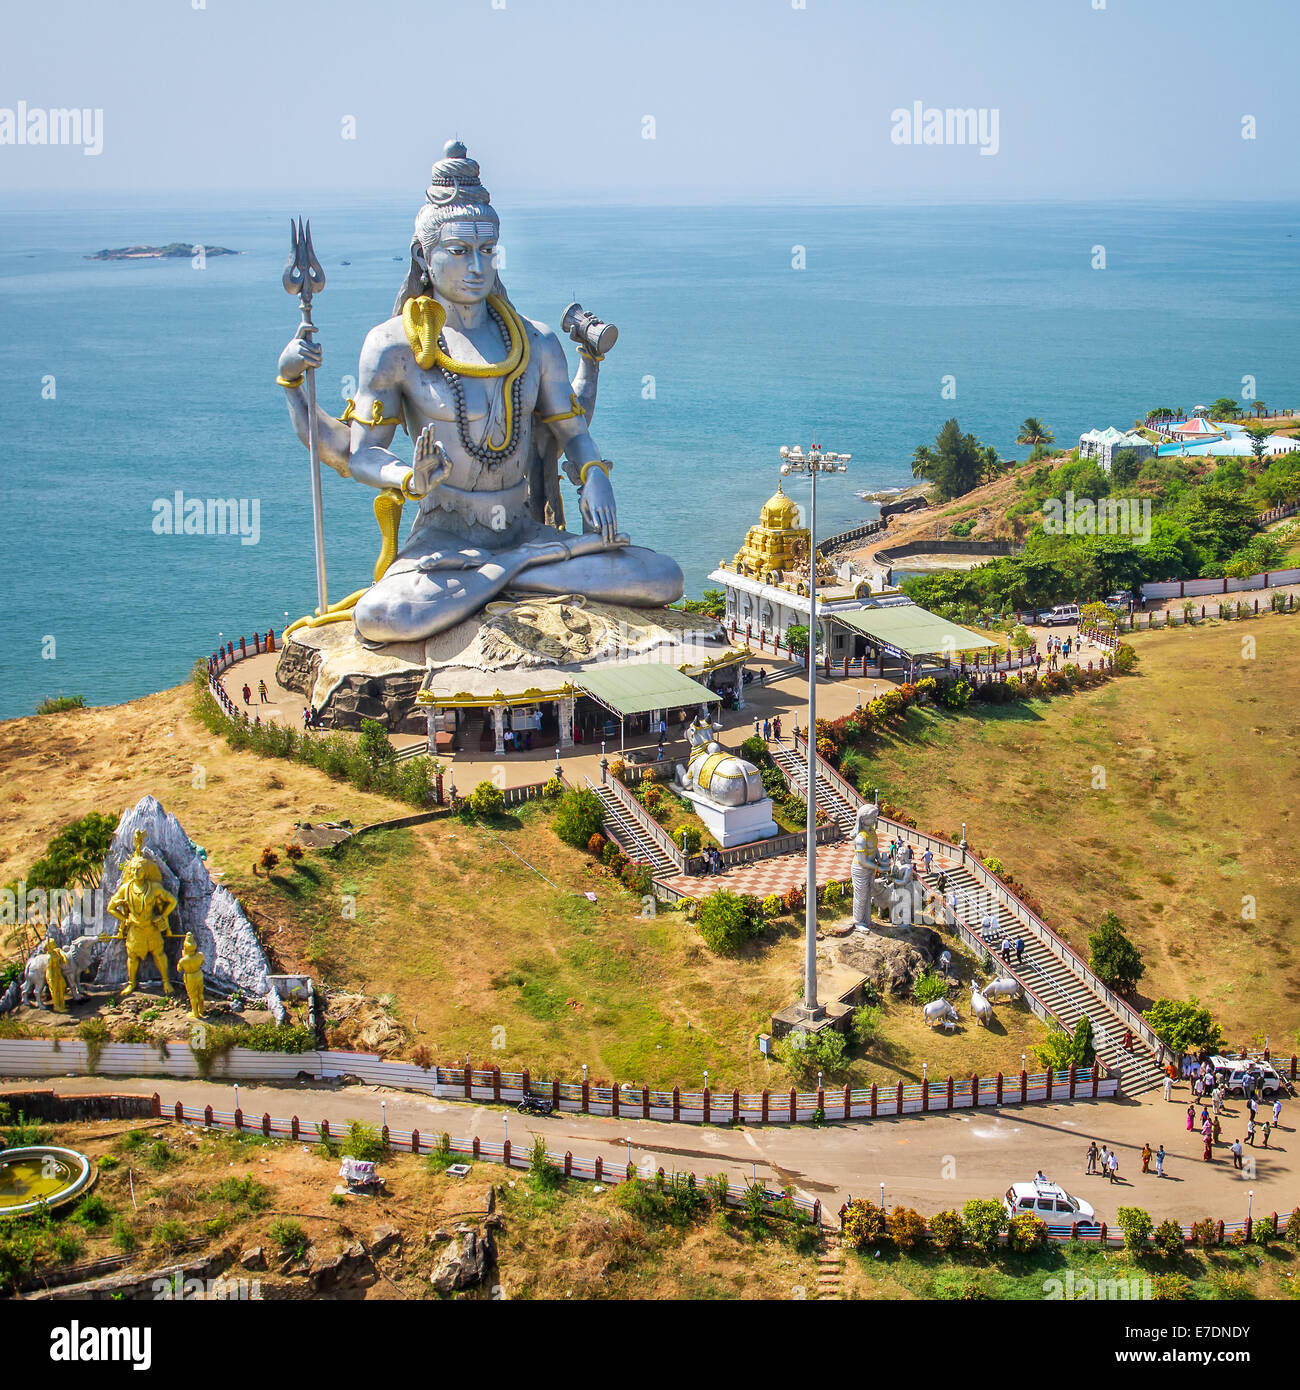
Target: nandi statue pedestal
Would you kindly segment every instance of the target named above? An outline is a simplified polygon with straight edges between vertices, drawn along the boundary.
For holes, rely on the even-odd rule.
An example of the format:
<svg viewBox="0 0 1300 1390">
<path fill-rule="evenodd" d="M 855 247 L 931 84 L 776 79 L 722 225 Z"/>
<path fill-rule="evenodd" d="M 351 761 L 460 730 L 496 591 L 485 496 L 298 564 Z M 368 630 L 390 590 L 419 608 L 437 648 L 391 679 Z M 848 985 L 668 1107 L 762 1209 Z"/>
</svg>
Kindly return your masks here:
<svg viewBox="0 0 1300 1390">
<path fill-rule="evenodd" d="M 708 830 L 721 848 L 727 849 L 777 835 L 779 830 L 773 816 L 772 804 L 763 787 L 760 771 L 752 764 L 720 747 L 714 736 L 721 728 L 702 711 L 686 731 L 691 750 L 686 767 L 678 764 L 674 790 L 690 801 Z"/>
</svg>

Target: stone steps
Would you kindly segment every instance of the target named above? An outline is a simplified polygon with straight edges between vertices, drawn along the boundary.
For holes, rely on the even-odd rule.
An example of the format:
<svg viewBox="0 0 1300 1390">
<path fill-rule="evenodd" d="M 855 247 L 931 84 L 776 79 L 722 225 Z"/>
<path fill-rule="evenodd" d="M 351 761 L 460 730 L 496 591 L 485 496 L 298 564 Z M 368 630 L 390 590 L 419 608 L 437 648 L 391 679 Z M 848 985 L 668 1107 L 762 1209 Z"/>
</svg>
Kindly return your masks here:
<svg viewBox="0 0 1300 1390">
<path fill-rule="evenodd" d="M 1066 1031 L 1071 1032 L 1086 1013 L 1092 1022 L 1097 1053 L 1111 1070 L 1118 1072 L 1127 1095 L 1138 1095 L 1160 1084 L 1163 1075 L 1145 1051 L 1129 1053 L 1120 1044 L 1126 1025 L 1086 981 L 1075 975 L 1035 933 L 1025 928 L 1004 905 L 997 902 L 991 911 L 997 927 L 988 941 L 995 974 L 1004 969 L 995 947 L 1005 932 L 1024 941 L 1024 957 L 1019 965 L 1006 971 L 1029 988 Z M 838 823 L 847 836 L 853 835 L 858 805 L 851 804 L 839 788 L 819 773 L 817 780 L 817 804 Z M 800 795 L 807 795 L 807 764 L 798 753 L 782 744 L 773 746 L 773 760 Z M 969 868 L 960 862 L 944 868 L 949 891 L 957 890 L 960 903 L 980 900 L 984 890 Z M 919 851 L 925 844 L 921 836 L 904 828 L 898 832 Z M 964 922 L 975 935 L 980 935 L 979 919 Z"/>
<path fill-rule="evenodd" d="M 615 794 L 607 786 L 593 785 L 592 789 L 602 804 L 604 816 L 603 825 L 606 836 L 616 842 L 630 858 L 650 865 L 653 875 L 657 878 L 665 878 L 679 873 L 677 865 L 654 841 L 650 839 L 623 806 Z"/>
</svg>

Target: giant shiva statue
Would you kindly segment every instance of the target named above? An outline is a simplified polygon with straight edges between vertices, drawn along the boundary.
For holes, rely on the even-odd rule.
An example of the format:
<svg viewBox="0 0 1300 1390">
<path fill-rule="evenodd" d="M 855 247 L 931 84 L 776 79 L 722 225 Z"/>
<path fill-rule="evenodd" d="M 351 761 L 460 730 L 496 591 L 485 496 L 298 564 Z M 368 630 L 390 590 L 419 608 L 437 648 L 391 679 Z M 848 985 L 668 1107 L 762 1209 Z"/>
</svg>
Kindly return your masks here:
<svg viewBox="0 0 1300 1390">
<path fill-rule="evenodd" d="M 584 360 L 573 383 L 557 335 L 513 307 L 494 264 L 500 221 L 465 145 L 453 141 L 435 166 L 424 204 L 416 215 L 409 271 L 390 318 L 370 331 L 361 350 L 356 396 L 339 420 L 316 408 L 321 461 L 394 499 L 394 518 L 402 498 L 418 504 L 406 541 L 380 560 L 374 585 L 341 606 L 367 644 L 424 640 L 482 611 L 507 591 L 523 595 L 583 595 L 591 601 L 657 608 L 681 597 L 684 576 L 674 560 L 628 542 L 620 531 L 608 459 L 602 457 L 587 428 L 599 349 L 579 348 Z M 280 354 L 279 377 L 299 439 L 310 438 L 304 373 L 321 365 L 321 346 L 301 331 Z M 578 487 L 582 532 L 564 530 L 556 473 L 562 451 L 568 478 Z M 390 448 L 400 425 L 414 441 L 412 462 L 406 464 Z"/>
</svg>

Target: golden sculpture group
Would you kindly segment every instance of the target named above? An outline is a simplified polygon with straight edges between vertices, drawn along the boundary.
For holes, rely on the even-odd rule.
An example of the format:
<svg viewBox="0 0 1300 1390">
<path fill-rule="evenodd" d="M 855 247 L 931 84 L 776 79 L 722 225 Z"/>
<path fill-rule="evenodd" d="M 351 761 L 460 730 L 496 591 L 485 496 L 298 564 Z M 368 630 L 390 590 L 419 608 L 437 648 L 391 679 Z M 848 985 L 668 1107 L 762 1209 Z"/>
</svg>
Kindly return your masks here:
<svg viewBox="0 0 1300 1390">
<path fill-rule="evenodd" d="M 157 864 L 144 853 L 145 832 L 137 829 L 134 836 L 134 853 L 123 865 L 121 882 L 107 905 L 107 911 L 121 923 L 117 934 L 107 939 L 124 941 L 127 955 L 128 982 L 122 993 L 123 997 L 135 991 L 140 963 L 147 957 L 152 959 L 161 976 L 163 995 L 173 994 L 163 938 L 175 936 L 168 925 L 171 912 L 177 907 L 177 899 L 163 887 L 161 872 Z"/>
</svg>

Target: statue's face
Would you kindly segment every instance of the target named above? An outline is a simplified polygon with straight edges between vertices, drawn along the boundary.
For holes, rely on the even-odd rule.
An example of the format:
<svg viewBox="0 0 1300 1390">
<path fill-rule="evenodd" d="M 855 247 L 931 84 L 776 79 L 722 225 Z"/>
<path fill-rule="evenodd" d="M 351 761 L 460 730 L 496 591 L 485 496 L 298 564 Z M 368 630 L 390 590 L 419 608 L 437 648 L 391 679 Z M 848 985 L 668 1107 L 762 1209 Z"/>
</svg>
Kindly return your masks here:
<svg viewBox="0 0 1300 1390">
<path fill-rule="evenodd" d="M 443 226 L 438 241 L 425 249 L 427 270 L 435 295 L 446 302 L 471 305 L 485 300 L 495 284 L 495 255 L 499 230 L 489 221 L 449 223 Z"/>
</svg>

